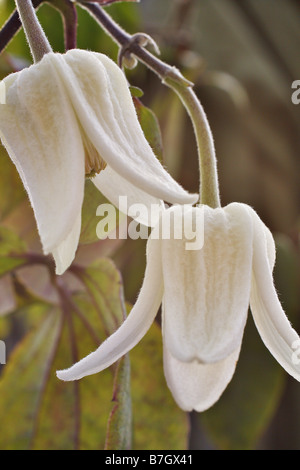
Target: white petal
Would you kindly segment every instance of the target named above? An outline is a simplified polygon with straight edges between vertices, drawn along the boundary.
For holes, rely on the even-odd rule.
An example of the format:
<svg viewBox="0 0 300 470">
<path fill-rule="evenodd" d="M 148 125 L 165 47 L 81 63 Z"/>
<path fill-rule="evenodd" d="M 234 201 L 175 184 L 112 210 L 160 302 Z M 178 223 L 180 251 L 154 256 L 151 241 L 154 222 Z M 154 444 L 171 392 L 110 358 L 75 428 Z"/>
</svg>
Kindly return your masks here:
<svg viewBox="0 0 300 470">
<path fill-rule="evenodd" d="M 124 355 L 138 343 L 146 333 L 150 327 L 155 317 L 161 302 L 163 285 L 162 279 L 160 241 L 149 239 L 147 246 L 147 263 L 144 281 L 138 298 L 128 317 L 116 332 L 109 337 L 98 349 L 68 369 L 57 372 L 58 378 L 67 381 L 80 379 L 82 377 L 96 373 L 108 367 Z"/>
<path fill-rule="evenodd" d="M 82 128 L 91 142 L 105 161 L 121 176 L 144 191 L 157 198 L 165 200 L 171 203 L 195 203 L 198 199 L 198 195 L 187 193 L 164 169 L 154 154 L 144 135 L 139 123 L 125 76 L 119 67 L 105 55 L 76 49 L 69 51 L 63 56 L 56 55 L 56 67 L 65 83 L 68 92 L 75 109 Z M 65 68 L 66 64 L 70 65 L 67 73 Z"/>
<path fill-rule="evenodd" d="M 164 371 L 167 383 L 178 406 L 184 410 L 189 412 L 193 410 L 201 412 L 206 410 L 216 403 L 231 380 L 235 370 L 240 350 L 239 348 L 226 358 L 219 362 L 211 364 L 202 364 L 195 360 L 188 363 L 179 361 L 171 355 L 167 348 L 164 348 Z"/>
<path fill-rule="evenodd" d="M 272 268 L 273 252 L 270 241 L 270 232 L 259 218 L 255 212 L 250 210 L 254 221 L 254 239 L 253 262 L 253 277 L 252 281 L 250 305 L 254 320 L 260 335 L 266 346 L 277 360 L 288 373 L 298 380 L 300 380 L 300 366 L 299 353 L 300 339 L 297 333 L 292 327 L 283 310 L 279 300 L 274 286 L 271 268 Z"/>
<path fill-rule="evenodd" d="M 58 275 L 63 274 L 66 270 L 71 264 L 74 259 L 75 255 L 77 249 L 80 236 L 81 228 L 81 214 L 80 211 L 75 221 L 74 227 L 72 229 L 65 240 L 64 240 L 54 249 L 52 253 L 55 261 L 56 267 L 56 274 Z"/>
<path fill-rule="evenodd" d="M 44 251 L 47 255 L 68 236 L 81 209 L 84 186 L 84 152 L 78 125 L 62 84 L 52 64 L 53 54 L 47 54 L 39 63 L 12 75 L 4 79 L 6 87 L 6 104 L 0 105 L 0 136 L 23 181 L 33 207 Z"/>
<path fill-rule="evenodd" d="M 180 361 L 187 362 L 197 359 L 201 362 L 217 362 L 225 358 L 237 348 L 241 340 L 248 312 L 250 293 L 252 258 L 252 221 L 246 208 L 238 204 L 231 204 L 224 209 L 214 209 L 204 206 L 204 244 L 202 249 L 198 250 L 187 251 L 185 245 L 188 240 L 162 240 L 162 259 L 165 288 L 164 292 L 165 314 L 165 327 L 164 331 L 166 346 L 172 355 Z M 194 208 L 194 214 L 199 216 L 201 208 Z M 167 216 L 165 212 L 163 218 Z"/>
<path fill-rule="evenodd" d="M 143 191 L 115 172 L 111 167 L 108 166 L 91 180 L 95 185 L 104 195 L 104 196 L 123 212 L 128 215 L 129 209 L 135 204 L 144 204 L 146 211 L 146 218 L 145 215 L 145 211 L 139 213 L 138 217 L 134 217 L 136 221 L 144 225 L 153 227 L 158 221 L 162 206 L 162 201 Z M 122 198 L 126 197 L 126 204 L 119 204 Z"/>
</svg>

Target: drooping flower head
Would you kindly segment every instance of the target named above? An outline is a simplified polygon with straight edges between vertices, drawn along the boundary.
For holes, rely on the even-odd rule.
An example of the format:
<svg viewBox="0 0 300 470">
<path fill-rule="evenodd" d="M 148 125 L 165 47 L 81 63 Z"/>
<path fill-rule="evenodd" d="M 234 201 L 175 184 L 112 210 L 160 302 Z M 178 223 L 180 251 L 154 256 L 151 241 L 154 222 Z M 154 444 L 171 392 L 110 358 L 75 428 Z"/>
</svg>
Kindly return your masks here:
<svg viewBox="0 0 300 470">
<path fill-rule="evenodd" d="M 300 381 L 300 365 L 293 360 L 293 345 L 299 341 L 299 336 L 291 326 L 281 306 L 273 283 L 272 272 L 275 260 L 275 247 L 272 235 L 253 209 L 245 204 L 233 203 L 224 208 L 196 207 L 190 209 L 197 231 L 203 231 L 204 237 L 203 244 L 195 250 L 186 249 L 191 238 L 185 230 L 181 238 L 173 236 L 166 238 L 155 236 L 160 232 L 154 229 L 147 245 L 147 264 L 144 281 L 138 298 L 131 312 L 121 327 L 94 352 L 68 369 L 57 373 L 61 380 L 75 380 L 100 371 L 109 366 L 136 345 L 149 329 L 162 302 L 162 324 L 165 374 L 168 385 L 178 405 L 185 410 L 203 411 L 213 405 L 220 397 L 234 373 L 241 346 L 249 305 L 258 330 L 266 346 L 288 373 Z M 161 222 L 168 220 L 171 211 L 177 220 L 184 222 L 188 212 L 184 213 L 181 207 L 175 206 L 162 214 Z"/>
<path fill-rule="evenodd" d="M 57 273 L 61 274 L 72 262 L 79 240 L 81 224 L 81 210 L 84 192 L 84 178 L 89 175 L 97 187 L 112 203 L 117 204 L 120 196 L 127 195 L 129 207 L 132 203 L 140 202 L 148 206 L 162 200 L 172 203 L 195 203 L 198 195 L 188 194 L 166 171 L 155 156 L 140 127 L 125 76 L 118 66 L 105 55 L 82 50 L 70 50 L 66 54 L 48 53 L 37 63 L 19 72 L 9 75 L 0 84 L 2 98 L 0 108 L 0 137 L 17 169 L 29 196 L 35 215 L 42 244 L 45 254 L 52 253 L 55 259 Z"/>
</svg>

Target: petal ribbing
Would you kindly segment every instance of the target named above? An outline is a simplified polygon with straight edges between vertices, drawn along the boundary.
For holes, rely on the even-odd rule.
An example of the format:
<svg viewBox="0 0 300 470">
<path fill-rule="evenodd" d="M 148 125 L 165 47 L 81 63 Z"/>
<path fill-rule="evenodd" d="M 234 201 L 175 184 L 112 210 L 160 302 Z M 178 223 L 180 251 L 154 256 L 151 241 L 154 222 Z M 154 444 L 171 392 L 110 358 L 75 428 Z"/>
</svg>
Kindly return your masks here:
<svg viewBox="0 0 300 470">
<path fill-rule="evenodd" d="M 102 158 L 121 176 L 142 190 L 157 198 L 173 203 L 195 203 L 198 199 L 198 195 L 187 193 L 165 170 L 155 156 L 145 137 L 138 121 L 136 113 L 125 76 L 119 67 L 110 59 L 102 54 L 78 50 L 68 51 L 64 56 L 56 55 L 56 67 L 66 85 L 66 90 L 72 102 L 82 129 Z"/>
<path fill-rule="evenodd" d="M 246 208 L 239 204 L 231 204 L 224 209 L 212 209 L 206 206 L 202 208 L 194 208 L 195 223 L 200 210 L 204 210 L 204 246 L 198 250 L 186 250 L 186 240 L 162 240 L 162 261 L 165 286 L 164 296 L 165 314 L 164 340 L 169 351 L 178 361 L 189 362 L 195 360 L 206 363 L 217 362 L 225 358 L 235 350 L 240 343 L 247 316 L 249 303 L 251 279 L 252 253 L 252 221 Z"/>
<path fill-rule="evenodd" d="M 61 242 L 67 238 L 81 209 L 84 187 L 84 152 L 79 128 L 72 108 L 66 95 L 60 79 L 53 66 L 53 58 L 55 54 L 49 53 L 39 63 L 7 77 L 4 81 L 6 88 L 6 104 L 0 105 L 0 136 L 23 181 L 33 207 L 44 251 L 46 254 L 52 252 Z"/>
</svg>

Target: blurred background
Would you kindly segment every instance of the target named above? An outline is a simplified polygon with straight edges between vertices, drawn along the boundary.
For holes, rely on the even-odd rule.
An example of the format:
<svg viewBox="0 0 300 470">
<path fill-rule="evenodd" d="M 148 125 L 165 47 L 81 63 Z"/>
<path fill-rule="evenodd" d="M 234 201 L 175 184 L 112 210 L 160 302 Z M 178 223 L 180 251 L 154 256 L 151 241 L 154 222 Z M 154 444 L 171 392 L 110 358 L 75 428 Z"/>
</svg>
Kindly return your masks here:
<svg viewBox="0 0 300 470">
<path fill-rule="evenodd" d="M 300 2 L 296 0 L 214 0 L 210 1 L 200 0 L 171 1 L 146 0 L 141 4 L 145 28 L 158 42 L 167 61 L 176 64 L 195 84 L 195 89 L 206 111 L 214 136 L 217 153 L 222 205 L 235 201 L 248 203 L 256 210 L 275 235 L 278 247 L 278 257 L 275 275 L 280 298 L 295 328 L 300 328 L 299 289 L 299 231 L 300 187 L 299 183 L 300 121 L 300 107 L 291 102 L 291 83 L 300 77 L 300 62 L 298 54 L 300 43 Z M 193 417 L 192 448 L 205 448 L 245 446 L 266 449 L 300 449 L 299 418 L 299 384 L 285 375 L 282 382 L 270 370 L 277 367 L 266 351 L 257 352 L 261 347 L 260 340 L 249 317 L 241 360 L 238 364 L 237 374 L 218 404 L 206 413 Z M 191 129 L 189 123 L 177 102 L 173 102 L 174 110 L 163 104 L 163 100 L 157 98 L 155 88 L 150 98 L 153 108 L 162 121 L 165 155 L 168 167 L 174 171 L 176 177 L 181 176 L 185 186 L 192 190 L 197 190 L 197 169 Z M 266 373 L 269 382 L 264 391 L 252 390 L 263 386 Z"/>
<path fill-rule="evenodd" d="M 247 203 L 255 209 L 274 235 L 277 246 L 277 261 L 274 275 L 280 300 L 295 329 L 300 333 L 300 275 L 299 252 L 300 202 L 299 170 L 300 134 L 300 105 L 292 104 L 292 83 L 300 78 L 300 0 L 142 0 L 139 4 L 119 3 L 106 9 L 128 32 L 142 31 L 151 35 L 160 47 L 163 60 L 178 67 L 195 85 L 195 90 L 207 114 L 214 136 L 217 154 L 222 206 L 234 201 Z M 213 408 L 202 414 L 177 415 L 170 396 L 165 397 L 161 357 L 147 367 L 156 374 L 143 392 L 137 392 L 141 386 L 141 371 L 138 367 L 138 354 L 131 353 L 134 436 L 134 448 L 197 449 L 300 449 L 300 385 L 285 373 L 265 348 L 254 326 L 250 314 L 235 376 L 220 400 Z M 141 64 L 126 73 L 131 84 L 142 89 L 141 103 L 155 113 L 160 129 L 155 135 L 159 142 L 159 155 L 170 173 L 190 191 L 198 191 L 199 179 L 196 150 L 191 123 L 177 97 L 159 82 L 159 78 Z M 95 251 L 100 257 L 109 256 L 122 275 L 125 297 L 128 302 L 133 303 L 141 285 L 145 264 L 145 241 L 127 241 L 123 244 L 98 242 L 91 236 L 90 220 L 99 201 L 91 204 L 94 194 L 88 185 L 85 210 L 87 214 L 77 262 L 93 258 Z M 26 327 L 19 310 L 37 303 L 21 299 L 24 288 L 32 293 L 35 276 L 29 283 L 27 275 L 13 274 L 8 283 L 14 278 L 14 295 L 2 294 L 2 304 L 10 305 L 2 313 L 15 312 L 3 318 L 2 330 L 13 346 L 37 323 L 34 314 Z M 78 8 L 78 47 L 103 52 L 116 59 L 118 49 L 86 12 Z M 21 31 L 2 55 L 0 61 L 1 77 L 31 62 L 30 56 Z M 39 9 L 39 17 L 54 50 L 64 51 L 62 28 L 59 13 L 48 4 Z M 21 223 L 7 203 L 8 183 L 2 180 L 1 196 L 2 224 L 17 231 L 22 238 L 36 230 L 31 216 Z M 33 294 L 56 306 L 56 299 L 46 282 Z M 155 330 L 142 345 L 143 351 L 153 350 L 161 340 Z M 3 24 L 14 5 L 11 0 L 0 4 L 0 23 Z M 9 203 L 18 208 L 25 195 L 17 189 Z M 13 436 L 6 442 L 0 434 L 0 448 L 13 448 L 18 446 Z M 60 445 L 41 438 L 39 446 L 54 448 Z M 22 413 L 18 411 L 11 415 L 16 427 Z M 158 401 L 160 411 L 165 410 L 161 417 L 153 418 Z M 27 240 L 35 249 L 39 243 L 30 235 Z M 16 285 L 19 289 L 17 303 L 13 301 Z M 159 394 L 148 403 L 153 388 Z M 3 394 L 8 392 L 9 386 L 0 385 Z M 9 419 L 0 406 L 0 417 Z M 94 427 L 97 434 L 97 422 Z"/>
</svg>

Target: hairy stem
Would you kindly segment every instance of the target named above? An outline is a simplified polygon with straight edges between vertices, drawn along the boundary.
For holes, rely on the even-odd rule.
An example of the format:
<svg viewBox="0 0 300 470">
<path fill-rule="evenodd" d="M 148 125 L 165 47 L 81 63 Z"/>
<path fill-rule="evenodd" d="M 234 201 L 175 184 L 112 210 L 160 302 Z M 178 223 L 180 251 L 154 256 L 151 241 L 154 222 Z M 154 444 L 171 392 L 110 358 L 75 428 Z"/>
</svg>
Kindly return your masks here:
<svg viewBox="0 0 300 470">
<path fill-rule="evenodd" d="M 187 86 L 191 85 L 191 82 L 184 78 L 177 68 L 169 65 L 162 61 L 138 44 L 138 41 L 134 41 L 134 34 L 133 36 L 124 31 L 98 4 L 87 2 L 85 2 L 79 5 L 85 9 L 100 23 L 103 28 L 120 47 L 126 48 L 139 59 L 139 61 L 143 63 L 154 72 L 163 80 L 167 77 L 171 77 L 174 80 Z"/>
<path fill-rule="evenodd" d="M 21 21 L 29 44 L 32 56 L 35 62 L 39 62 L 44 55 L 52 51 L 51 47 L 45 34 L 39 22 L 33 5 L 31 0 L 15 0 L 16 5 L 19 15 Z"/>
<path fill-rule="evenodd" d="M 214 142 L 210 127 L 204 110 L 196 95 L 191 87 L 183 87 L 169 78 L 168 78 L 163 82 L 174 90 L 178 94 L 188 113 L 192 122 L 196 139 L 199 159 L 200 177 L 200 202 L 214 208 L 219 207 L 220 203 L 217 169 L 217 165 Z"/>
<path fill-rule="evenodd" d="M 15 35 L 20 29 L 22 25 L 18 12 L 15 10 L 7 20 L 2 28 L 0 32 L 0 53 L 4 50 Z M 38 8 L 44 1 L 45 0 L 33 0 L 32 3 L 34 7 L 34 8 Z"/>
<path fill-rule="evenodd" d="M 197 144 L 200 174 L 200 202 L 215 208 L 220 206 L 219 188 L 216 159 L 214 143 L 209 124 L 204 111 L 197 97 L 192 89 L 193 84 L 186 80 L 176 68 L 168 65 L 153 55 L 147 50 L 139 45 L 137 41 L 120 27 L 100 6 L 94 3 L 86 2 L 80 5 L 89 11 L 107 32 L 121 48 L 125 47 L 136 57 L 149 68 L 159 76 L 163 83 L 172 89 L 179 96 L 189 115 L 193 125 Z"/>
</svg>

